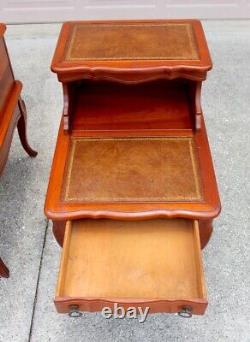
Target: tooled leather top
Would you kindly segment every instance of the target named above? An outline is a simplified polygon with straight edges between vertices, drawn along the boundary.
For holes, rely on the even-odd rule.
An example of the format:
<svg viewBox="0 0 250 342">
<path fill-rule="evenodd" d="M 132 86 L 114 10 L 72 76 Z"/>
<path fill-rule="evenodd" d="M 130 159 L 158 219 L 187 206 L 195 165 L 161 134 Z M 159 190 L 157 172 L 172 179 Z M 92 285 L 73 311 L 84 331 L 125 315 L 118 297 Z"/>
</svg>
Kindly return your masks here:
<svg viewBox="0 0 250 342">
<path fill-rule="evenodd" d="M 67 81 L 85 78 L 111 79 L 125 81 L 136 81 L 163 78 L 171 79 L 181 77 L 197 80 L 205 80 L 207 71 L 211 69 L 212 64 L 201 24 L 198 20 L 158 20 L 126 21 L 90 21 L 68 22 L 63 25 L 51 66 L 52 70 L 58 74 L 59 80 Z"/>
<path fill-rule="evenodd" d="M 104 139 L 82 138 L 73 139 L 64 183 L 63 196 L 63 201 L 84 202 L 141 202 L 200 201 L 202 197 L 202 191 L 199 176 L 197 170 L 197 163 L 192 137 L 164 137 L 152 138 L 146 137 L 144 138 L 108 138 Z"/>
<path fill-rule="evenodd" d="M 72 31 L 71 36 L 65 57 L 67 61 L 100 60 L 193 60 L 199 60 L 199 57 L 196 44 L 192 25 L 189 23 L 150 23 L 146 25 L 141 23 L 134 23 L 126 24 L 122 23 L 114 25 L 110 23 L 94 24 L 83 23 L 74 26 Z"/>
</svg>

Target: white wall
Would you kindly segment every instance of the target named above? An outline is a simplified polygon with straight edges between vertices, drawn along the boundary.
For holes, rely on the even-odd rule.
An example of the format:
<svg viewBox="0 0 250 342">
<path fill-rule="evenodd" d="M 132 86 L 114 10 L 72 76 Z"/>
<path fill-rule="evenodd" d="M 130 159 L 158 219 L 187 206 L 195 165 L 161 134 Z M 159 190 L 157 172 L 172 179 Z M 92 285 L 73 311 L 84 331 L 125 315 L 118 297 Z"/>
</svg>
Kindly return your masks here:
<svg viewBox="0 0 250 342">
<path fill-rule="evenodd" d="M 228 18 L 250 18 L 250 0 L 168 0 L 46 0 L 42 1 L 34 0 L 0 0 L 0 21 L 7 23 L 53 22 L 77 19 L 81 19 L 136 18 Z"/>
</svg>

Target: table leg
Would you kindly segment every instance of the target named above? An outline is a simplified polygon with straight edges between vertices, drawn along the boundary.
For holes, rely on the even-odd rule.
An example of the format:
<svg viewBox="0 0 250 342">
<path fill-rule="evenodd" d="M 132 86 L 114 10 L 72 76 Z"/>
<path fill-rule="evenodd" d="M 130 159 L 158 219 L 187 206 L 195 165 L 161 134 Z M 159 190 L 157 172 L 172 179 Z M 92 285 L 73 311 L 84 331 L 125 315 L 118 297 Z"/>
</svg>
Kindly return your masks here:
<svg viewBox="0 0 250 342">
<path fill-rule="evenodd" d="M 64 235 L 65 231 L 66 221 L 53 221 L 53 233 L 58 243 L 62 248 L 63 245 Z"/>
<path fill-rule="evenodd" d="M 28 142 L 27 137 L 27 114 L 26 107 L 24 101 L 20 98 L 18 102 L 18 106 L 20 111 L 21 116 L 18 122 L 17 126 L 20 139 L 22 146 L 29 156 L 34 157 L 37 155 L 37 152 L 31 148 Z"/>
<path fill-rule="evenodd" d="M 9 276 L 9 271 L 5 264 L 4 263 L 0 257 L 0 277 L 3 277 L 8 278 Z"/>
<path fill-rule="evenodd" d="M 210 239 L 211 236 L 213 231 L 212 222 L 212 220 L 199 220 L 199 224 L 200 230 L 199 228 L 200 236 L 201 248 L 203 249 L 207 244 Z"/>
</svg>

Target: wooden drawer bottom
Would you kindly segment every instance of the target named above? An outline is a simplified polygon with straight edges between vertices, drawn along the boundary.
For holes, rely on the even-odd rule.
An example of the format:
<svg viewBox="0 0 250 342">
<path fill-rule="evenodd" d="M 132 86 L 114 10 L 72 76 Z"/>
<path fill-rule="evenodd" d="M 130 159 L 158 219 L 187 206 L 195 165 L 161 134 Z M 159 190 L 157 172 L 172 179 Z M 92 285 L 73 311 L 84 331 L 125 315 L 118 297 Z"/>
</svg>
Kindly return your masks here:
<svg viewBox="0 0 250 342">
<path fill-rule="evenodd" d="M 173 313 L 187 310 L 195 314 L 203 314 L 207 306 L 206 291 L 201 257 L 198 222 L 184 219 L 159 219 L 143 221 L 132 221 L 94 220 L 87 220 L 71 221 L 67 222 L 55 302 L 57 310 L 62 313 L 70 312 L 72 308 L 81 311 L 98 311 L 105 307 L 113 307 L 115 302 L 126 309 L 131 306 L 144 308 L 149 307 L 149 313 L 160 312 L 166 312 Z"/>
</svg>

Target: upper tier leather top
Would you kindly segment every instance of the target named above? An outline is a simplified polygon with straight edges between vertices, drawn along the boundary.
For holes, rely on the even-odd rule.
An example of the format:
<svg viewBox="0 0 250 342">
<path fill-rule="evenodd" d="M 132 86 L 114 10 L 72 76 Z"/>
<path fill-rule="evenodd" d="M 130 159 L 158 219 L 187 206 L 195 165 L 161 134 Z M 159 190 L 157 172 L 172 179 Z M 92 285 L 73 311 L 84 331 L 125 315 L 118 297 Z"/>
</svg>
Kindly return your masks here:
<svg viewBox="0 0 250 342">
<path fill-rule="evenodd" d="M 160 20 L 126 21 L 90 21 L 68 22 L 63 24 L 51 67 L 61 81 L 68 81 L 86 78 L 91 79 L 107 79 L 125 82 L 135 82 L 161 78 L 173 79 L 181 77 L 198 81 L 206 78 L 207 71 L 211 69 L 212 64 L 201 23 L 197 20 Z"/>
</svg>

